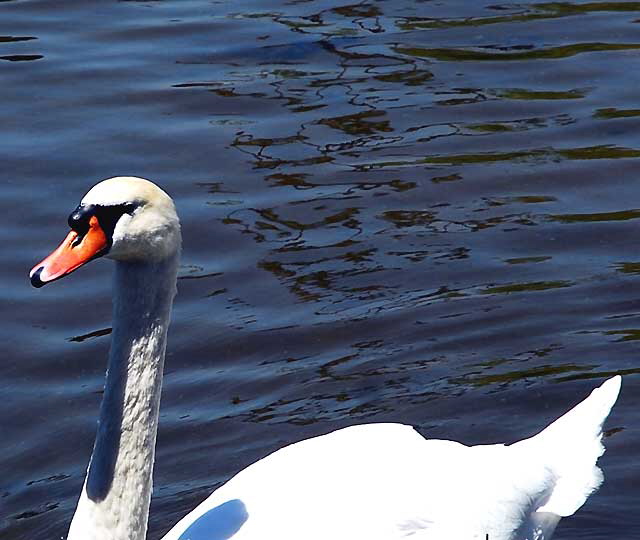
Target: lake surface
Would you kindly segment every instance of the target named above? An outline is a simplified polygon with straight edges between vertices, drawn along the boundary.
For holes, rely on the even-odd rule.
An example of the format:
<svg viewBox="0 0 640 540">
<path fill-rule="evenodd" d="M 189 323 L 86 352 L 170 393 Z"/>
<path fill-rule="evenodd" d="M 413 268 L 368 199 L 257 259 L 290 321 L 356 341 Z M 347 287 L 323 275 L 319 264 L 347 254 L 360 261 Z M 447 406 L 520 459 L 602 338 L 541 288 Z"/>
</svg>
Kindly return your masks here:
<svg viewBox="0 0 640 540">
<path fill-rule="evenodd" d="M 4 540 L 65 538 L 91 451 L 109 344 L 111 263 L 101 259 L 62 281 L 37 291 L 28 284 L 27 271 L 60 242 L 67 230 L 66 217 L 91 185 L 111 175 L 139 175 L 156 181 L 174 197 L 183 223 L 184 251 L 167 357 L 149 538 L 158 539 L 188 510 L 241 468 L 283 445 L 354 423 L 390 420 L 413 424 L 425 435 L 472 443 L 511 442 L 535 433 L 612 374 L 625 374 L 621 397 L 606 425 L 605 484 L 574 517 L 561 520 L 556 538 L 587 540 L 636 537 L 640 526 L 640 377 L 640 2 L 499 3 L 397 0 L 348 4 L 343 1 L 4 1 L 0 1 L 0 255 L 3 270 L 0 381 L 0 537 Z"/>
</svg>

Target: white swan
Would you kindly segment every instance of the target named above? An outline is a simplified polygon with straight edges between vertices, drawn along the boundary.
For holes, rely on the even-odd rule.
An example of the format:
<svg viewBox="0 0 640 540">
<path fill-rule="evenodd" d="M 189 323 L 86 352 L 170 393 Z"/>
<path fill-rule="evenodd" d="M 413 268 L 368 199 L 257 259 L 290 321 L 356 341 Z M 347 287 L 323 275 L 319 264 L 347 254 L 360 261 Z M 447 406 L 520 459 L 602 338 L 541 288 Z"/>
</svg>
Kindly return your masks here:
<svg viewBox="0 0 640 540">
<path fill-rule="evenodd" d="M 605 451 L 601 445 L 602 425 L 618 396 L 622 378 L 615 376 L 593 391 L 590 396 L 533 438 L 510 445 L 465 446 L 454 441 L 425 439 L 410 427 L 398 424 L 373 424 L 354 426 L 287 446 L 246 468 L 226 483 L 172 528 L 163 540 L 389 540 L 486 540 L 548 540 L 560 518 L 574 513 L 603 480 L 595 461 Z M 30 272 L 33 285 L 38 287 L 62 277 L 101 254 L 116 260 L 112 345 L 96 441 L 79 502 L 70 527 L 68 540 L 144 540 L 146 535 L 166 336 L 175 287 L 180 245 L 180 225 L 171 198 L 148 180 L 117 176 L 93 186 L 68 220 L 72 230 L 60 246 Z"/>
</svg>

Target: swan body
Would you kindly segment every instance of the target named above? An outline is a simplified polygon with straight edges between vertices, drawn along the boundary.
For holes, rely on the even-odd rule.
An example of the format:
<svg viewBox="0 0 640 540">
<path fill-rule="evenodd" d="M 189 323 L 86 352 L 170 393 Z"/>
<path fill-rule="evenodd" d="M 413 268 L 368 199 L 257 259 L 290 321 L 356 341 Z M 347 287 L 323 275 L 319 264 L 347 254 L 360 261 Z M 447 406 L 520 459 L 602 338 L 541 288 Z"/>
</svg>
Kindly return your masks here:
<svg viewBox="0 0 640 540">
<path fill-rule="evenodd" d="M 183 518 L 164 536 L 163 540 L 395 540 L 491 540 L 548 540 L 561 517 L 572 515 L 601 484 L 603 476 L 595 462 L 602 453 L 602 426 L 618 396 L 622 379 L 618 375 L 601 384 L 591 395 L 534 437 L 511 444 L 468 446 L 449 440 L 425 439 L 410 426 L 386 423 L 353 426 L 284 447 L 244 469 Z M 149 181 L 133 177 L 116 177 L 100 183 L 90 190 L 69 218 L 71 230 L 61 245 L 31 271 L 31 281 L 36 288 L 67 275 L 89 261 L 103 255 L 116 260 L 112 342 L 96 440 L 78 505 L 70 526 L 68 540 L 144 540 L 146 536 L 166 337 L 175 287 L 180 247 L 180 225 L 171 198 Z"/>
<path fill-rule="evenodd" d="M 602 424 L 619 394 L 620 376 L 606 382 L 588 398 L 536 436 L 511 445 L 492 445 L 468 446 L 449 440 L 425 439 L 410 426 L 384 423 L 353 426 L 287 446 L 246 468 L 221 487 L 176 525 L 162 540 L 216 540 L 295 539 L 394 540 L 404 538 L 427 540 L 485 540 L 487 533 L 492 540 L 548 540 L 560 518 L 574 513 L 601 483 L 602 475 L 594 462 L 604 451 L 600 441 Z"/>
</svg>

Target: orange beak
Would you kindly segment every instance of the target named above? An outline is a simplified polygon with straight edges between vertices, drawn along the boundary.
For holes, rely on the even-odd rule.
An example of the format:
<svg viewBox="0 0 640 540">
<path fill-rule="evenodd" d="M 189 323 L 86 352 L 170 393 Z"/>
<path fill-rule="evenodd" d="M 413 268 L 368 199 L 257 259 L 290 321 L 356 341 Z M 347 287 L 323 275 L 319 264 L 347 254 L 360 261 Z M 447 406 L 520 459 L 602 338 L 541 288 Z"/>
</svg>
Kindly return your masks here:
<svg viewBox="0 0 640 540">
<path fill-rule="evenodd" d="M 74 230 L 70 231 L 60 246 L 41 262 L 34 266 L 30 273 L 31 284 L 35 287 L 41 287 L 47 283 L 63 277 L 95 258 L 103 254 L 110 244 L 95 215 L 89 219 L 89 229 L 82 237 Z"/>
</svg>

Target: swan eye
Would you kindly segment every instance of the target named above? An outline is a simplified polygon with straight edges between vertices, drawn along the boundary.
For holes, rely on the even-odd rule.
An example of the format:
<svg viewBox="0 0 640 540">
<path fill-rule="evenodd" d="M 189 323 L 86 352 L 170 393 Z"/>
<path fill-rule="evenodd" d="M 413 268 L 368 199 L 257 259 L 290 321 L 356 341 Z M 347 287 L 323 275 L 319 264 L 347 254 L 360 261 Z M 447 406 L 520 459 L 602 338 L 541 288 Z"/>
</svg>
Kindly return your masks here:
<svg viewBox="0 0 640 540">
<path fill-rule="evenodd" d="M 103 206 L 99 205 L 94 205 L 94 214 L 97 218 L 100 225 L 107 237 L 111 238 L 116 225 L 119 220 L 124 214 L 128 214 L 132 215 L 137 207 L 137 205 L 133 203 L 123 203 L 125 204 Z"/>
<path fill-rule="evenodd" d="M 132 215 L 138 205 L 134 203 L 124 203 L 117 205 L 88 205 L 80 204 L 70 215 L 68 219 L 68 223 L 71 229 L 77 232 L 78 236 L 74 242 L 74 246 L 79 244 L 89 230 L 91 217 L 95 216 L 100 226 L 110 240 L 118 220 L 126 213 Z"/>
</svg>

